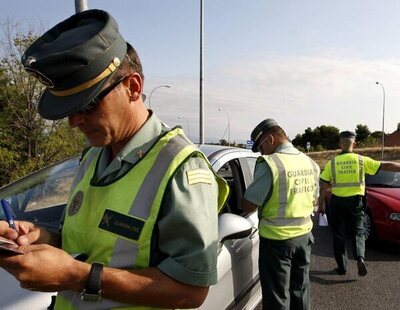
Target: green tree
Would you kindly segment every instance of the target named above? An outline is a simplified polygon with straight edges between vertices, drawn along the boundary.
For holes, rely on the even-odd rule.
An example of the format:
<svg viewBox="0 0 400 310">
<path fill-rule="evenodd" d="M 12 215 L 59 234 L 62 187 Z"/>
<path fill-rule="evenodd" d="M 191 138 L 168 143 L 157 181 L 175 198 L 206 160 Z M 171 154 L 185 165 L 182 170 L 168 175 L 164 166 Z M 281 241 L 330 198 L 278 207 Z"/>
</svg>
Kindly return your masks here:
<svg viewBox="0 0 400 310">
<path fill-rule="evenodd" d="M 382 139 L 382 131 L 375 131 L 371 133 L 371 137 L 378 140 Z"/>
<path fill-rule="evenodd" d="M 307 143 L 310 142 L 311 146 L 310 151 L 314 150 L 318 147 L 319 150 L 330 149 L 336 149 L 338 146 L 339 133 L 339 129 L 333 126 L 327 126 L 323 125 L 312 129 L 309 127 L 305 130 L 304 134 L 300 135 L 298 134 L 292 142 L 296 147 L 301 147 L 305 148 Z"/>
<path fill-rule="evenodd" d="M 338 148 L 339 134 L 339 130 L 337 127 L 331 126 L 321 125 L 314 130 L 316 138 L 317 139 L 319 143 L 315 143 L 318 145 L 319 144 L 325 149 L 331 150 L 336 149 Z"/>
<path fill-rule="evenodd" d="M 65 120 L 49 121 L 42 119 L 37 112 L 37 103 L 44 88 L 37 80 L 29 76 L 25 71 L 20 61 L 21 56 L 26 49 L 37 37 L 32 30 L 25 34 L 16 31 L 17 26 L 8 21 L 2 26 L 3 36 L 0 46 L 1 51 L 0 66 L 0 152 L 2 158 L 0 184 L 1 186 L 26 174 L 72 155 L 79 153 L 84 145 L 84 137 L 76 130 L 70 130 Z"/>
<path fill-rule="evenodd" d="M 309 126 L 305 131 L 303 135 L 302 136 L 302 143 L 305 144 L 301 146 L 306 147 L 306 143 L 309 142 L 310 142 L 311 146 L 314 146 L 317 142 L 317 140 L 315 136 L 314 130 L 312 130 Z"/>
<path fill-rule="evenodd" d="M 373 146 L 378 147 L 376 146 L 381 146 L 382 140 L 382 132 L 380 131 L 375 131 L 371 133 L 368 139 L 367 144 L 369 147 Z"/>
<path fill-rule="evenodd" d="M 228 146 L 228 141 L 224 139 L 220 139 L 219 142 L 220 145 L 224 146 Z"/>
<path fill-rule="evenodd" d="M 291 141 L 293 145 L 294 145 L 299 147 L 304 145 L 305 143 L 303 141 L 302 136 L 301 134 L 297 134 L 293 140 Z"/>
<path fill-rule="evenodd" d="M 358 124 L 356 127 L 355 134 L 356 132 L 356 141 L 361 145 L 367 146 L 368 139 L 371 133 L 367 125 Z"/>
</svg>

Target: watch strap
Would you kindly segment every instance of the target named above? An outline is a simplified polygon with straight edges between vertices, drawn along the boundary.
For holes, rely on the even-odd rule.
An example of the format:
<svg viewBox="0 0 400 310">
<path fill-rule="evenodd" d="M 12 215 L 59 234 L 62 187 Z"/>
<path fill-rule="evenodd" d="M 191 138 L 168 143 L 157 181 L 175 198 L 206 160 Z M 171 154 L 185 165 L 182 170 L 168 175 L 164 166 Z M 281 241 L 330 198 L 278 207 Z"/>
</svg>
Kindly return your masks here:
<svg viewBox="0 0 400 310">
<path fill-rule="evenodd" d="M 86 285 L 81 295 L 82 300 L 89 301 L 97 301 L 101 299 L 101 278 L 103 270 L 104 265 L 103 263 L 93 262 L 91 266 L 91 267 Z"/>
</svg>

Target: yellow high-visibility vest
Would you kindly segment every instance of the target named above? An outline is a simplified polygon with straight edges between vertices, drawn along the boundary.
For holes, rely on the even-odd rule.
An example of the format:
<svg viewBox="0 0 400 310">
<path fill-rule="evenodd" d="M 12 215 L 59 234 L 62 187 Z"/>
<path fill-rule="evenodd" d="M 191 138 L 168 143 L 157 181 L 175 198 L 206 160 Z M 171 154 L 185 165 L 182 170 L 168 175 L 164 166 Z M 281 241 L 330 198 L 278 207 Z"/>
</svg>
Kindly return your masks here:
<svg viewBox="0 0 400 310">
<path fill-rule="evenodd" d="M 62 232 L 62 249 L 69 253 L 84 253 L 88 255 L 87 263 L 100 262 L 107 267 L 126 269 L 147 268 L 150 262 L 150 248 L 152 235 L 167 186 L 177 170 L 189 157 L 198 156 L 202 157 L 208 162 L 204 155 L 185 137 L 181 129 L 175 128 L 162 137 L 137 164 L 121 178 L 107 184 L 93 186 L 92 182 L 100 152 L 98 148 L 92 148 L 86 154 L 77 173 L 66 209 L 65 219 Z M 142 310 L 156 308 L 129 305 L 119 302 L 103 298 L 99 301 L 94 302 L 81 300 L 79 292 L 63 291 L 58 294 L 56 301 L 56 309 L 83 309 L 87 310 L 110 309 L 129 309 Z M 228 195 L 228 187 L 225 181 L 214 173 L 210 167 L 209 177 L 215 177 L 219 187 L 218 209 L 222 208 Z"/>
<path fill-rule="evenodd" d="M 332 194 L 341 197 L 346 197 L 365 194 L 365 173 L 370 174 L 375 174 L 378 170 L 380 166 L 380 162 L 372 159 L 368 157 L 359 155 L 354 153 L 345 153 L 336 156 L 326 164 L 324 170 L 321 174 L 321 179 L 331 183 L 332 187 Z"/>
<path fill-rule="evenodd" d="M 299 152 L 298 154 L 294 154 L 276 153 L 260 157 L 259 160 L 265 160 L 271 169 L 273 179 L 272 192 L 269 198 L 263 205 L 260 213 L 259 232 L 260 236 L 269 239 L 280 240 L 284 240 L 303 235 L 311 231 L 313 225 L 310 217 L 313 210 L 314 202 L 318 196 L 318 192 L 319 168 L 315 162 L 303 153 Z"/>
</svg>

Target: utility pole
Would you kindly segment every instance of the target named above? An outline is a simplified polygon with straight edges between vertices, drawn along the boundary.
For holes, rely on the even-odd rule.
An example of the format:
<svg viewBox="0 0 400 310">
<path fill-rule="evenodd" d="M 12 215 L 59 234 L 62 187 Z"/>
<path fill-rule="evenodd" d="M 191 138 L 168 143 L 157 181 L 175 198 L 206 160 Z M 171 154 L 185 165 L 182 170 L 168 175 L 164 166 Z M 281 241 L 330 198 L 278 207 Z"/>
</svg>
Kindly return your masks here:
<svg viewBox="0 0 400 310">
<path fill-rule="evenodd" d="M 203 87 L 203 81 L 204 57 L 203 48 L 204 40 L 203 36 L 204 28 L 204 23 L 203 4 L 203 0 L 200 0 L 200 91 L 199 89 L 200 97 L 200 111 L 199 122 L 200 120 L 199 129 L 199 145 L 204 144 L 204 108 Z"/>
<path fill-rule="evenodd" d="M 385 124 L 384 126 L 385 120 L 385 89 L 383 85 L 379 82 L 377 80 L 376 84 L 381 86 L 382 87 L 383 95 L 383 104 L 382 121 L 382 127 L 381 150 L 381 157 L 383 160 L 384 156 L 384 148 L 385 128 L 384 130 Z"/>
<path fill-rule="evenodd" d="M 77 13 L 82 12 L 86 10 L 88 10 L 88 5 L 87 0 L 75 0 L 75 12 Z"/>
</svg>

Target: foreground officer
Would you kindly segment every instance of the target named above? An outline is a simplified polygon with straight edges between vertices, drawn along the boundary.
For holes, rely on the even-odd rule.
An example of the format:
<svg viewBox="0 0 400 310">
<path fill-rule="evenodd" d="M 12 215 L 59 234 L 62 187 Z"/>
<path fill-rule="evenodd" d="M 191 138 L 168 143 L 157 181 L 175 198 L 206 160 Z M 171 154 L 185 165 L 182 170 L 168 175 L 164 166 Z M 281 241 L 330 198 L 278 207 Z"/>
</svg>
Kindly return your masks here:
<svg viewBox="0 0 400 310">
<path fill-rule="evenodd" d="M 355 146 L 355 133 L 348 131 L 344 131 L 340 133 L 340 145 L 342 152 L 327 163 L 320 177 L 321 181 L 321 194 L 319 198 L 319 212 L 325 212 L 324 207 L 327 189 L 330 187 L 332 192 L 330 203 L 329 219 L 333 234 L 333 239 L 334 255 L 337 265 L 336 272 L 341 275 L 347 274 L 348 257 L 345 244 L 347 228 L 349 228 L 353 241 L 353 248 L 355 259 L 357 260 L 358 274 L 365 277 L 367 271 L 364 259 L 365 255 L 364 212 L 363 198 L 365 191 L 365 174 L 374 175 L 380 170 L 378 169 L 389 171 L 400 171 L 400 164 L 393 162 L 380 162 L 364 156 L 353 153 L 353 149 Z"/>
<path fill-rule="evenodd" d="M 263 301 L 263 309 L 309 309 L 309 270 L 311 247 L 313 242 L 311 214 L 318 196 L 318 190 L 319 168 L 313 160 L 295 148 L 289 141 L 283 129 L 272 119 L 266 119 L 256 126 L 251 135 L 253 143 L 253 152 L 260 151 L 263 156 L 258 158 L 254 176 L 254 181 L 246 191 L 242 200 L 243 208 L 249 212 L 259 209 L 259 230 L 260 238 L 259 267 Z"/>
<path fill-rule="evenodd" d="M 52 28 L 28 48 L 22 59 L 25 68 L 48 86 L 39 103 L 39 112 L 42 117 L 52 120 L 68 117 L 70 126 L 80 128 L 92 147 L 85 153 L 74 181 L 67 207 L 61 235 L 53 234 L 31 223 L 16 221 L 17 231 L 8 228 L 4 222 L 0 223 L 0 235 L 17 240 L 25 254 L 0 258 L 0 265 L 16 277 L 24 288 L 41 291 L 59 291 L 56 301 L 56 309 L 109 309 L 192 308 L 200 306 L 207 295 L 209 285 L 216 284 L 217 238 L 217 209 L 222 206 L 227 194 L 227 186 L 223 180 L 214 175 L 202 153 L 188 140 L 180 129 L 172 129 L 162 123 L 152 111 L 147 110 L 142 100 L 143 78 L 141 63 L 134 49 L 119 34 L 116 22 L 108 13 L 98 10 L 90 10 L 75 15 Z M 87 257 L 85 262 L 75 260 L 68 254 L 79 253 Z"/>
</svg>

